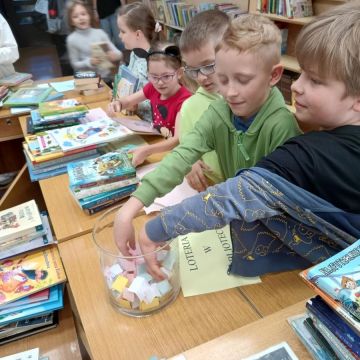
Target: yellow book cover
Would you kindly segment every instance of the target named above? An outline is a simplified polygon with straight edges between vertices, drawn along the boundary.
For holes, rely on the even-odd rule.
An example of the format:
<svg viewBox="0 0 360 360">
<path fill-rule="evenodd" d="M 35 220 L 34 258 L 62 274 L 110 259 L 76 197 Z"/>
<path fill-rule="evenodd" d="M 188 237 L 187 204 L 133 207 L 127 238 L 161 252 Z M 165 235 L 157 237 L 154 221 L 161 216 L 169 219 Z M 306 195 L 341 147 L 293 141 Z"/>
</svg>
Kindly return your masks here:
<svg viewBox="0 0 360 360">
<path fill-rule="evenodd" d="M 42 117 L 47 116 L 62 114 L 73 112 L 85 112 L 88 110 L 87 106 L 82 104 L 76 99 L 60 99 L 62 100 L 57 100 L 45 102 L 41 102 L 39 105 L 39 112 Z"/>
<path fill-rule="evenodd" d="M 58 250 L 56 246 L 52 246 L 44 249 L 18 255 L 14 257 L 6 259 L 0 261 L 0 306 L 37 292 L 55 285 L 66 281 L 66 277 L 65 273 Z"/>
</svg>

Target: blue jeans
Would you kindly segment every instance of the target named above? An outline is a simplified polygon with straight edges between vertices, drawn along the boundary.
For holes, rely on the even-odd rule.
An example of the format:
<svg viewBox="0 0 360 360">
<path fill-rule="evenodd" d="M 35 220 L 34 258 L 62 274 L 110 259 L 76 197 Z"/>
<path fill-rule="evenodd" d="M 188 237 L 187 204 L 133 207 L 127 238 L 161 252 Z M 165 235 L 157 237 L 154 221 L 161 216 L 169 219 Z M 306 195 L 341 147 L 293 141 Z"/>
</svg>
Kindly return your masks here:
<svg viewBox="0 0 360 360">
<path fill-rule="evenodd" d="M 119 37 L 119 29 L 117 23 L 117 17 L 116 13 L 113 14 L 108 16 L 102 19 L 100 19 L 100 25 L 101 27 L 108 35 L 113 44 L 120 50 L 124 50 L 124 46 Z"/>
</svg>

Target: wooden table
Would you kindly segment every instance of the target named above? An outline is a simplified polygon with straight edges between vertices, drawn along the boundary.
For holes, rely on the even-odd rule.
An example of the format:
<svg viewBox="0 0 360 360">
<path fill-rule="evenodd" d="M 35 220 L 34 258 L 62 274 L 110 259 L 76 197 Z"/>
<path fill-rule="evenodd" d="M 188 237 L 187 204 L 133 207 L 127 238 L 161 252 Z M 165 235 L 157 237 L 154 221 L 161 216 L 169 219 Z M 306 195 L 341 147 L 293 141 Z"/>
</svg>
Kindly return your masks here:
<svg viewBox="0 0 360 360">
<path fill-rule="evenodd" d="M 91 215 L 87 215 L 79 206 L 72 196 L 69 190 L 69 182 L 67 173 L 39 181 L 40 186 L 48 212 L 50 216 L 56 238 L 60 242 L 91 232 L 95 222 L 104 211 Z M 99 108 L 107 109 L 108 101 L 101 101 L 87 104 L 90 109 Z M 160 161 L 164 154 L 156 154 L 149 157 L 147 161 L 148 163 Z M 26 117 L 20 117 L 20 123 L 23 133 L 27 134 L 26 123 Z M 150 143 L 158 141 L 159 137 L 153 136 L 144 137 L 146 142 Z"/>
<path fill-rule="evenodd" d="M 144 360 L 155 354 L 160 357 L 169 357 L 249 323 L 260 318 L 237 288 L 205 295 L 185 298 L 181 295 L 171 304 L 152 316 L 143 318 L 133 318 L 120 314 L 110 305 L 101 270 L 97 250 L 90 233 L 64 242 L 59 244 L 59 249 L 66 271 L 74 302 L 73 306 L 78 322 L 82 324 L 84 338 L 82 339 L 93 359 L 115 360 L 119 359 Z M 142 216 L 136 219 L 136 228 L 142 225 L 146 217 Z"/>
<path fill-rule="evenodd" d="M 39 347 L 41 356 L 48 356 L 52 360 L 81 360 L 81 356 L 77 336 L 75 329 L 73 317 L 69 303 L 67 300 L 67 295 L 65 295 L 65 307 L 59 313 L 59 323 L 56 328 L 37 334 L 6 344 L 0 346 L 0 358 L 14 353 L 21 352 L 34 348 Z"/>
<path fill-rule="evenodd" d="M 308 360 L 313 359 L 302 344 L 286 320 L 292 316 L 303 313 L 305 309 L 305 301 L 302 301 L 280 311 L 235 330 L 213 340 L 184 352 L 185 360 L 235 360 L 242 359 L 257 353 L 281 342 L 286 341 L 300 360 Z"/>
</svg>

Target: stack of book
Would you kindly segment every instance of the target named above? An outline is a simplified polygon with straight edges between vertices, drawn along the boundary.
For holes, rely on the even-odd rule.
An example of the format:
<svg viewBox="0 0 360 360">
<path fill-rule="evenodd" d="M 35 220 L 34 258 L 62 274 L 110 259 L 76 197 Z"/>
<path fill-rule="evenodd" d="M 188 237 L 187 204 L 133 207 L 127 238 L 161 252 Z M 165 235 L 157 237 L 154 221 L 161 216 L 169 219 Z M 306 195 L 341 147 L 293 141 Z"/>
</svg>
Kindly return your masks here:
<svg viewBox="0 0 360 360">
<path fill-rule="evenodd" d="M 0 252 L 1 256 L 0 263 L 0 345 L 53 327 L 57 324 L 57 310 L 63 307 L 63 288 L 62 283 L 66 281 L 65 274 L 57 248 L 55 245 L 46 246 L 54 242 L 46 215 L 40 213 L 34 200 L 27 202 L 0 212 Z"/>
<path fill-rule="evenodd" d="M 28 86 L 32 85 L 33 81 L 34 80 L 31 80 L 32 76 L 33 75 L 29 73 L 25 73 L 15 72 L 15 73 L 8 75 L 4 77 L 0 78 L 0 86 L 5 86 L 14 90 L 17 90 L 18 87 L 23 86 Z"/>
<path fill-rule="evenodd" d="M 75 200 L 84 211 L 89 214 L 93 214 L 126 198 L 136 189 L 138 182 L 136 175 L 136 171 L 131 162 L 131 155 L 125 151 L 113 151 L 93 159 L 68 164 L 68 170 L 70 190 Z"/>
<path fill-rule="evenodd" d="M 303 271 L 300 275 L 303 279 L 318 295 L 306 302 L 307 313 L 294 319 L 290 319 L 290 323 L 294 328 L 301 340 L 315 359 L 360 359 L 360 239 L 352 245 L 325 261 L 307 270 Z"/>
<path fill-rule="evenodd" d="M 31 116 L 27 118 L 27 132 L 31 134 L 55 128 L 65 127 L 79 124 L 81 118 L 83 118 L 88 111 L 87 106 L 79 103 L 76 99 L 65 99 L 63 100 L 57 100 L 39 103 L 39 109 L 32 110 L 30 114 Z"/>
<path fill-rule="evenodd" d="M 96 72 L 90 71 L 77 71 L 74 75 L 74 81 L 76 90 L 77 90 L 83 95 L 94 95 L 105 90 L 105 88 L 101 83 L 101 78 Z"/>
</svg>

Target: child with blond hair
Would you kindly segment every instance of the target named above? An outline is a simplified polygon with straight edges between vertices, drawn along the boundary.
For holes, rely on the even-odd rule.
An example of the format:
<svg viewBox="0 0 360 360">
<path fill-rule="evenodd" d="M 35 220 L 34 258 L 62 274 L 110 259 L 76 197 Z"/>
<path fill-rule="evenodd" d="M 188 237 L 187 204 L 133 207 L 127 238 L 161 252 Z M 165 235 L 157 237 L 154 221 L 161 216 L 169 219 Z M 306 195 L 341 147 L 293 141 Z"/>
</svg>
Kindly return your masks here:
<svg viewBox="0 0 360 360">
<path fill-rule="evenodd" d="M 147 223 L 140 233 L 139 242 L 143 252 L 149 253 L 165 241 L 190 232 L 199 232 L 213 228 L 218 228 L 230 223 L 233 246 L 233 259 L 229 269 L 232 273 L 248 276 L 307 267 L 328 258 L 357 240 L 360 236 L 360 51 L 357 37 L 360 32 L 360 1 L 354 1 L 334 8 L 316 18 L 302 29 L 296 42 L 296 53 L 302 71 L 300 77 L 292 86 L 295 97 L 296 116 L 299 122 L 323 129 L 292 138 L 248 170 L 243 170 L 235 177 L 179 204 L 164 210 L 159 217 Z M 147 259 L 149 270 L 156 278 L 165 278 L 153 256 Z M 127 247 L 121 242 L 121 248 Z"/>
<path fill-rule="evenodd" d="M 134 235 L 132 220 L 143 206 L 149 206 L 156 197 L 163 196 L 183 181 L 184 176 L 191 170 L 192 166 L 204 154 L 215 149 L 217 153 L 221 170 L 225 178 L 232 178 L 239 169 L 251 167 L 265 155 L 270 153 L 287 140 L 300 132 L 295 119 L 286 107 L 283 97 L 275 85 L 280 79 L 283 69 L 280 63 L 280 48 L 281 40 L 280 31 L 270 19 L 257 15 L 246 15 L 234 20 L 217 49 L 215 58 L 218 87 L 223 99 L 214 101 L 195 124 L 194 129 L 186 135 L 179 146 L 163 159 L 156 169 L 142 179 L 141 185 L 117 214 L 114 227 L 115 240 L 123 253 L 127 253 L 127 243 L 134 244 Z"/>
</svg>

